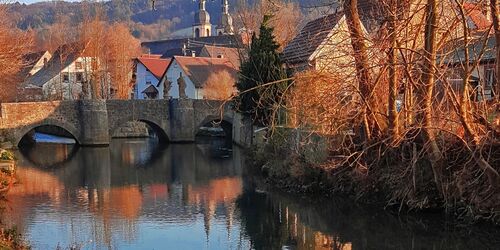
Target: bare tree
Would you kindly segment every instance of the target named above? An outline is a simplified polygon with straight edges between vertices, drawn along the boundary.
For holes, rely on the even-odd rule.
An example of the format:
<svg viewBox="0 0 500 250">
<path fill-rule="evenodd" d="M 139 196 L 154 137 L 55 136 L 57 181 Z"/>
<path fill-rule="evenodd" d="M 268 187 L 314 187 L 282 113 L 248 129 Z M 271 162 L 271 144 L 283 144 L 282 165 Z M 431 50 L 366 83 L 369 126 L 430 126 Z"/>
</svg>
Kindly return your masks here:
<svg viewBox="0 0 500 250">
<path fill-rule="evenodd" d="M 204 95 L 206 99 L 217 100 L 229 100 L 233 96 L 236 91 L 234 84 L 236 80 L 234 76 L 233 76 L 227 71 L 218 71 L 220 72 L 215 72 L 210 75 L 207 80 L 207 83 L 204 89 Z"/>
<path fill-rule="evenodd" d="M 490 0 L 491 17 L 493 24 L 494 31 L 496 42 L 496 93 L 495 91 L 497 101 L 500 100 L 500 46 L 500 22 L 499 18 L 500 12 L 500 1 L 498 0 Z"/>
<path fill-rule="evenodd" d="M 26 66 L 22 56 L 27 52 L 31 45 L 31 38 L 25 33 L 15 28 L 14 24 L 9 20 L 6 5 L 0 5 L 0 65 L 2 65 L 0 68 L 0 102 L 7 102 L 16 100 L 16 97 L 18 84 L 22 79 L 19 74 L 23 67 Z"/>
<path fill-rule="evenodd" d="M 106 47 L 105 52 L 106 52 L 105 57 L 101 59 L 106 61 L 108 68 L 107 72 L 109 73 L 111 82 L 111 88 L 115 91 L 114 95 L 109 97 L 121 99 L 126 99 L 130 98 L 130 92 L 132 87 L 131 80 L 132 82 L 133 59 L 140 55 L 140 42 L 132 36 L 129 29 L 125 24 L 118 23 L 107 26 L 107 34 L 104 42 Z"/>
</svg>

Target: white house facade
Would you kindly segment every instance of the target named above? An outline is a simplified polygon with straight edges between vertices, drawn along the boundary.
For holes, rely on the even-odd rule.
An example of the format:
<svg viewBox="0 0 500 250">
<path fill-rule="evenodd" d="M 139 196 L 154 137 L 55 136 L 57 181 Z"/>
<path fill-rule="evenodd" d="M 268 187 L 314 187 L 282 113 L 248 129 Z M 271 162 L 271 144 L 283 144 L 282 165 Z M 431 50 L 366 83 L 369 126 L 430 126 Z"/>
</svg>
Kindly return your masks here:
<svg viewBox="0 0 500 250">
<path fill-rule="evenodd" d="M 143 100 L 148 99 L 163 99 L 163 87 L 159 83 L 161 76 L 165 73 L 166 68 L 170 62 L 170 59 L 161 59 L 159 55 L 144 55 L 136 59 L 136 81 L 134 86 L 133 95 L 132 99 L 139 99 Z"/>
<path fill-rule="evenodd" d="M 179 56 L 175 56 L 170 63 L 160 81 L 159 89 L 163 94 L 163 89 L 167 80 L 170 86 L 168 93 L 169 98 L 175 98 L 173 99 L 181 98 L 179 83 L 181 78 L 185 84 L 184 92 L 187 99 L 206 99 L 205 92 L 204 90 L 210 78 L 213 74 L 217 74 L 221 72 L 227 72 L 235 79 L 237 79 L 237 70 L 229 60 L 224 58 L 191 57 Z"/>
</svg>

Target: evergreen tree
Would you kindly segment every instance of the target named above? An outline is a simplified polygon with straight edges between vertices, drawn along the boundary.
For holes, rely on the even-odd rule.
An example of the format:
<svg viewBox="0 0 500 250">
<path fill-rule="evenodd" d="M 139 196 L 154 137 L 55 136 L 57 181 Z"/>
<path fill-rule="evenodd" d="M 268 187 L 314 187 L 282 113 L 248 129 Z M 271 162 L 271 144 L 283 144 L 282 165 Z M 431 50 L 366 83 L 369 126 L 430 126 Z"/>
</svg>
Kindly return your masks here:
<svg viewBox="0 0 500 250">
<path fill-rule="evenodd" d="M 251 48 L 250 49 L 248 59 L 242 63 L 241 67 L 239 80 L 236 85 L 240 94 L 238 98 L 239 104 L 239 111 L 247 115 L 252 116 L 255 124 L 263 126 L 269 125 L 273 119 L 273 115 L 278 108 L 278 104 L 288 83 L 282 80 L 286 79 L 287 75 L 282 62 L 278 51 L 279 45 L 275 40 L 273 33 L 274 29 L 268 25 L 271 17 L 266 15 L 261 25 L 259 38 L 254 34 L 252 38 Z"/>
</svg>

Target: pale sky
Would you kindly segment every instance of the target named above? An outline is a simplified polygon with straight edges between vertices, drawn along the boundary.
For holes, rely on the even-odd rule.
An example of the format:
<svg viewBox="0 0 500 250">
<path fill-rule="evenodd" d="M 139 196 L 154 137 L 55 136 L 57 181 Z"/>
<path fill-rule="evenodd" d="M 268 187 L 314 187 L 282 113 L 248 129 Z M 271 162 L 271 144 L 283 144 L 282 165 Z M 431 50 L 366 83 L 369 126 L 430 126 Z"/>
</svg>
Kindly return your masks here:
<svg viewBox="0 0 500 250">
<path fill-rule="evenodd" d="M 37 2 L 44 2 L 42 1 L 50 2 L 50 0 L 8 0 L 5 2 L 10 2 L 14 3 L 16 2 L 29 4 Z M 75 2 L 80 0 L 63 0 L 66 2 Z"/>
</svg>

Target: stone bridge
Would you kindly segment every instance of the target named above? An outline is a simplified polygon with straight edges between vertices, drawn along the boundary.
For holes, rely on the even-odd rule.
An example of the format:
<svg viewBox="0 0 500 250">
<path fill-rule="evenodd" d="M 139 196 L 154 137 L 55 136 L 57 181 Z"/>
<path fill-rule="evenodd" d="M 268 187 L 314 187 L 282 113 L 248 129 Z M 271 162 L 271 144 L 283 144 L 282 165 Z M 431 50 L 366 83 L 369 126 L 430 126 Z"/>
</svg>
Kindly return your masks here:
<svg viewBox="0 0 500 250">
<path fill-rule="evenodd" d="M 221 101 L 172 99 L 170 100 L 90 100 L 68 101 L 11 103 L 2 103 L 0 109 L 0 136 L 16 147 L 25 135 L 37 127 L 49 125 L 59 127 L 72 134 L 79 145 L 86 146 L 104 146 L 109 145 L 110 139 L 116 129 L 132 121 L 141 121 L 153 128 L 161 140 L 172 142 L 192 142 L 202 126 L 213 121 L 221 121 L 221 127 L 230 135 L 235 143 L 245 146 L 251 145 L 252 129 L 248 122 L 244 123 L 240 115 L 233 111 L 229 104 L 224 105 Z"/>
</svg>

